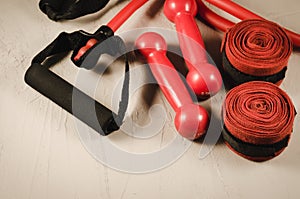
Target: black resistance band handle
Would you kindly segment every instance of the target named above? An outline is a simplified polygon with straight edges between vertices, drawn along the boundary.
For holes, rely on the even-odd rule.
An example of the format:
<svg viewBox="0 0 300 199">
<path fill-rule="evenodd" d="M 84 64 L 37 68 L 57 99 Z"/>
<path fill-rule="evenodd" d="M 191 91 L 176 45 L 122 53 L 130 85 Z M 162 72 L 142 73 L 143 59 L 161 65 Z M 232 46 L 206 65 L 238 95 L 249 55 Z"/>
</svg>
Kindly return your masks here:
<svg viewBox="0 0 300 199">
<path fill-rule="evenodd" d="M 87 95 L 45 67 L 37 63 L 33 63 L 26 72 L 25 77 L 25 82 L 32 87 L 50 99 L 58 105 L 98 132 L 102 135 L 107 135 L 114 131 L 119 129 L 119 126 L 115 123 L 116 114 Z"/>
<path fill-rule="evenodd" d="M 114 35 L 113 31 L 108 26 L 102 26 L 93 34 L 82 31 L 77 31 L 70 33 L 63 32 L 59 34 L 57 38 L 53 41 L 33 58 L 31 65 L 25 75 L 25 82 L 39 92 L 92 128 L 102 135 L 107 135 L 114 131 L 118 130 L 120 125 L 122 125 L 128 105 L 129 93 L 129 61 L 126 52 L 126 46 L 123 40 L 119 37 Z M 117 114 L 84 93 L 80 90 L 51 71 L 49 68 L 65 57 L 70 51 L 73 51 L 71 58 L 74 64 L 81 68 L 92 69 L 96 64 L 102 54 L 108 54 L 112 56 L 121 56 L 125 62 L 125 77 L 123 82 L 123 86 L 121 98 L 119 102 L 119 109 Z M 98 41 L 76 60 L 73 59 L 81 49 L 90 39 L 94 39 Z"/>
</svg>

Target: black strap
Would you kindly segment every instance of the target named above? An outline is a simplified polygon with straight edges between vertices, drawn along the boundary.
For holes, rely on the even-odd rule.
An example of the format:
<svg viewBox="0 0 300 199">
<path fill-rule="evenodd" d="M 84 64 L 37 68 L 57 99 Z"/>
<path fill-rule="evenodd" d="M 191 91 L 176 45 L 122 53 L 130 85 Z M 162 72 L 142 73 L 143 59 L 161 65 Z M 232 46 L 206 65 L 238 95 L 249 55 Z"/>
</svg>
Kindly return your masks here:
<svg viewBox="0 0 300 199">
<path fill-rule="evenodd" d="M 77 31 L 69 34 L 64 32 L 62 33 L 51 43 L 43 50 L 33 58 L 32 63 L 25 75 L 25 82 L 38 91 L 69 112 L 94 129 L 102 135 L 107 135 L 113 131 L 118 130 L 123 121 L 128 104 L 129 92 L 129 65 L 126 53 L 126 48 L 124 43 L 120 37 L 114 36 L 112 31 L 107 26 L 103 26 L 92 35 L 82 31 Z M 99 42 L 88 51 L 85 54 L 76 64 L 77 66 L 84 67 L 89 69 L 94 67 L 101 54 L 109 54 L 113 56 L 121 55 L 125 60 L 125 76 L 123 84 L 122 95 L 119 105 L 119 109 L 117 114 L 84 93 L 48 69 L 48 66 L 51 66 L 61 60 L 68 52 L 73 50 L 72 58 L 80 48 L 85 45 L 90 38 L 96 38 Z"/>
<path fill-rule="evenodd" d="M 52 20 L 56 21 L 66 19 L 73 19 L 89 14 L 96 12 L 100 10 L 106 6 L 109 1 L 110 0 L 42 0 L 39 2 L 39 6 L 42 12 L 43 12 Z"/>
<path fill-rule="evenodd" d="M 240 84 L 251 81 L 265 81 L 273 83 L 277 83 L 279 81 L 284 79 L 287 69 L 287 67 L 285 67 L 279 72 L 273 75 L 265 76 L 255 76 L 247 74 L 244 73 L 238 70 L 230 63 L 224 50 L 222 53 L 222 57 L 223 67 L 225 71 L 229 74 L 233 81 L 232 83 L 233 85 L 232 86 L 240 85 Z"/>
<path fill-rule="evenodd" d="M 224 125 L 222 133 L 224 140 L 236 151 L 244 155 L 256 158 L 259 157 L 275 157 L 277 152 L 278 152 L 284 148 L 287 147 L 289 140 L 290 136 L 289 135 L 287 136 L 282 140 L 276 143 L 268 145 L 256 145 L 249 143 L 244 142 L 238 139 L 231 134 L 227 129 L 225 125 Z"/>
</svg>

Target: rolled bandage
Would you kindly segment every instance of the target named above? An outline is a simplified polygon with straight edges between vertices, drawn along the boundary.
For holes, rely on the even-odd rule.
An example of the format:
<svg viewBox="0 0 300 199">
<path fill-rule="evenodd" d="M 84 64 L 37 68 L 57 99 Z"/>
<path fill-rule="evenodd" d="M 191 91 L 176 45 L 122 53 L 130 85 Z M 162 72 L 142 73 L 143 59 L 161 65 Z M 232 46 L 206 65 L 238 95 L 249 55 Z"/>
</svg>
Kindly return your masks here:
<svg viewBox="0 0 300 199">
<path fill-rule="evenodd" d="M 295 111 L 293 103 L 286 93 L 274 84 L 268 82 L 258 81 L 252 81 L 238 86 L 229 91 L 223 105 L 223 119 L 224 123 L 223 136 L 225 142 L 232 151 L 248 159 L 256 161 L 262 161 L 270 159 L 280 154 L 288 144 L 293 128 L 293 123 L 296 112 Z"/>
<path fill-rule="evenodd" d="M 250 20 L 246 20 L 236 24 L 235 26 L 228 30 L 223 39 L 222 46 L 223 66 L 224 70 L 228 73 L 232 80 L 233 86 L 252 81 L 265 81 L 274 83 L 279 85 L 284 78 L 287 68 L 289 58 L 292 52 L 292 43 L 285 31 L 278 25 L 270 21 L 258 19 L 252 19 Z"/>
</svg>

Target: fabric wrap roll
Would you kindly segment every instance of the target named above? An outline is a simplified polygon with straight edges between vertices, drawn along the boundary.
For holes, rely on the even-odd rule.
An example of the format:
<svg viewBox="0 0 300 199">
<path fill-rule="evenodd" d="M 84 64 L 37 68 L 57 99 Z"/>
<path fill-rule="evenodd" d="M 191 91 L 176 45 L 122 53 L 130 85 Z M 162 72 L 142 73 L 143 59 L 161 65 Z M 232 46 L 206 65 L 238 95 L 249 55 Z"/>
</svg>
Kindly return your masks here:
<svg viewBox="0 0 300 199">
<path fill-rule="evenodd" d="M 288 63 L 289 58 L 292 52 L 292 42 L 284 30 L 278 25 L 270 21 L 258 19 L 252 19 L 250 20 L 245 20 L 238 23 L 227 31 L 223 39 L 221 48 L 223 59 L 223 69 L 229 74 L 233 81 L 234 86 L 250 81 L 267 81 L 279 85 L 284 78 Z"/>
<path fill-rule="evenodd" d="M 261 161 L 270 159 L 280 154 L 287 145 L 292 132 L 294 119 L 296 112 L 293 103 L 287 94 L 276 85 L 268 82 L 258 81 L 251 81 L 238 86 L 229 91 L 223 105 L 223 120 L 224 122 L 223 137 L 229 148 L 238 154 L 248 159 L 256 161 Z"/>
</svg>

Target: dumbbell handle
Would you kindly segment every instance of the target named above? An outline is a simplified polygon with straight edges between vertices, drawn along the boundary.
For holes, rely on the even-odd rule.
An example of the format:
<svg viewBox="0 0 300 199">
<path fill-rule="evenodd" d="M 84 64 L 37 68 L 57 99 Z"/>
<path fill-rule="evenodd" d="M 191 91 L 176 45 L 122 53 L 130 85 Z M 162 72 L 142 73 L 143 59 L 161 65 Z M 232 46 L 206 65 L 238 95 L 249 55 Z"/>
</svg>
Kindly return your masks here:
<svg viewBox="0 0 300 199">
<path fill-rule="evenodd" d="M 189 70 L 198 70 L 201 68 L 201 64 L 206 63 L 208 62 L 206 54 L 205 47 L 202 37 L 193 16 L 189 13 L 184 12 L 180 14 L 175 18 L 176 29 L 178 34 L 178 37 L 180 46 L 183 56 L 187 61 L 186 63 Z"/>
<path fill-rule="evenodd" d="M 206 63 L 207 61 L 206 53 L 204 43 L 199 29 L 196 23 L 194 18 L 197 13 L 197 5 L 195 0 L 166 0 L 164 6 L 164 14 L 171 22 L 175 23 L 181 50 L 185 59 L 187 63 L 189 70 L 195 69 L 200 66 L 199 63 Z"/>
<path fill-rule="evenodd" d="M 147 57 L 147 60 L 152 72 L 160 87 L 163 93 L 174 110 L 175 110 L 176 113 L 180 107 L 185 104 L 192 104 L 193 102 L 187 89 L 183 83 L 179 75 L 176 70 L 172 64 L 168 59 L 165 53 L 166 52 L 156 51 L 151 54 L 152 55 Z"/>
</svg>

